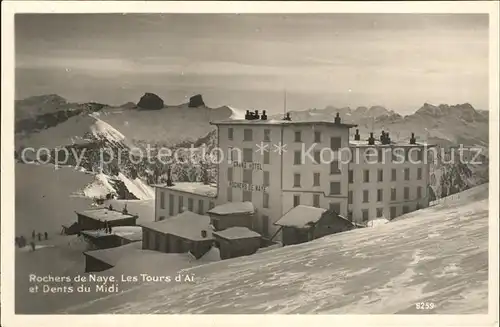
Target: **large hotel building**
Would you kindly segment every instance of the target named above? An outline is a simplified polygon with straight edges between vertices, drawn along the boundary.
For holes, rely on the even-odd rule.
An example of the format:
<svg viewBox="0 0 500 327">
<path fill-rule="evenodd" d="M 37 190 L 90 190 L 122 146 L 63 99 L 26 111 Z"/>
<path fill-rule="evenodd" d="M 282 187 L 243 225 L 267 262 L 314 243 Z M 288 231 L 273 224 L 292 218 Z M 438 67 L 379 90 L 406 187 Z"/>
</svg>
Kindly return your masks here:
<svg viewBox="0 0 500 327">
<path fill-rule="evenodd" d="M 167 219 L 184 210 L 188 210 L 203 214 L 215 206 L 231 202 L 252 202 L 255 208 L 254 229 L 266 237 L 272 235 L 278 230 L 274 223 L 291 209 L 299 204 L 335 210 L 339 214 L 353 221 L 361 224 L 380 217 L 392 218 L 428 206 L 429 165 L 427 161 L 427 145 L 417 143 L 414 136 L 406 143 L 393 143 L 388 133 L 383 132 L 375 137 L 372 132 L 368 139 L 361 140 L 358 129 L 351 139 L 349 130 L 357 125 L 342 123 L 338 114 L 334 121 L 293 121 L 288 114 L 283 120 L 268 120 L 265 114 L 247 112 L 246 119 L 214 122 L 218 130 L 218 146 L 220 154 L 224 156 L 218 165 L 218 185 L 204 185 L 200 183 L 175 183 L 171 186 L 156 185 L 155 220 Z"/>
</svg>

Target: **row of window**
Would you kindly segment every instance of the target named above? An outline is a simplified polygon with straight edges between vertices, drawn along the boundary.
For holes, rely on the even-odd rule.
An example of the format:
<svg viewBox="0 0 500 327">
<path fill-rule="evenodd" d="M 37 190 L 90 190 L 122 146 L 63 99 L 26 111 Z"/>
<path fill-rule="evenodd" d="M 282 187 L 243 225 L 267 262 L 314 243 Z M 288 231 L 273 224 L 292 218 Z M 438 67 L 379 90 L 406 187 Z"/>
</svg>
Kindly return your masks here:
<svg viewBox="0 0 500 327">
<path fill-rule="evenodd" d="M 363 222 L 365 222 L 369 221 L 370 215 L 370 209 L 363 209 L 362 212 L 362 218 Z M 390 209 L 389 216 L 391 219 L 396 217 L 397 215 L 397 207 L 393 205 Z M 384 216 L 384 208 L 376 208 L 376 218 L 380 218 Z M 410 206 L 406 205 L 405 205 L 403 206 L 402 207 L 402 214 L 405 214 L 410 212 Z M 418 202 L 417 202 L 415 210 L 419 210 L 420 206 Z M 352 219 L 352 212 L 350 212 L 348 216 L 351 221 Z"/>
<path fill-rule="evenodd" d="M 265 192 L 261 193 L 257 193 L 262 195 L 263 199 L 262 204 L 263 202 L 263 208 L 270 208 L 269 193 Z M 253 198 L 253 195 L 251 191 L 249 191 L 243 190 L 243 197 L 242 201 L 245 202 L 247 201 L 252 202 Z M 233 202 L 233 189 L 232 187 L 228 187 L 226 193 L 227 191 L 227 202 Z"/>
<path fill-rule="evenodd" d="M 386 163 L 382 156 L 382 149 L 378 149 L 379 155 L 377 161 L 371 157 L 367 156 L 366 162 L 371 164 L 380 163 Z M 398 163 L 409 162 L 408 156 L 409 158 L 409 150 L 406 150 L 405 153 L 404 161 L 402 162 L 393 151 L 392 158 L 392 163 Z M 294 165 L 300 165 L 304 163 L 302 159 L 302 151 L 296 150 L 294 153 Z M 314 164 L 321 164 L 321 150 L 313 151 L 313 158 Z M 417 158 L 417 162 L 422 162 L 422 153 L 420 149 L 416 149 L 418 154 Z M 350 159 L 350 163 L 358 163 L 361 161 L 351 154 Z M 335 164 L 338 166 L 338 163 Z M 327 160 L 330 161 L 332 160 Z"/>
<path fill-rule="evenodd" d="M 320 206 L 320 194 L 312 194 L 313 206 L 319 208 Z M 334 211 L 338 213 L 340 213 L 340 203 L 336 202 L 331 202 L 329 205 L 329 209 Z M 295 207 L 301 204 L 301 196 L 300 194 L 296 194 L 294 195 L 293 196 L 293 206 Z"/>
<path fill-rule="evenodd" d="M 384 201 L 384 194 L 383 189 L 378 189 L 376 190 L 377 194 L 376 201 L 380 202 Z M 404 200 L 409 200 L 410 198 L 410 187 L 404 187 L 403 190 L 403 196 Z M 390 195 L 390 201 L 396 201 L 397 199 L 397 189 L 395 188 L 391 188 Z M 368 203 L 369 201 L 369 190 L 363 190 L 363 197 L 362 202 L 364 203 Z M 421 200 L 422 196 L 422 188 L 423 187 L 419 186 L 416 189 L 417 193 L 416 198 Z M 348 194 L 348 203 L 351 204 L 353 203 L 353 191 L 349 191 Z"/>
<path fill-rule="evenodd" d="M 330 140 L 332 150 L 340 149 L 341 145 L 341 137 L 331 137 Z M 243 134 L 243 141 L 254 141 L 253 133 L 253 129 L 244 129 Z M 264 133 L 263 142 L 271 142 L 271 129 L 264 129 Z M 314 131 L 314 143 L 321 143 L 322 137 L 320 131 Z M 302 142 L 302 131 L 295 131 L 294 136 L 294 142 Z M 234 128 L 228 128 L 228 140 L 234 140 Z"/>
<path fill-rule="evenodd" d="M 168 198 L 169 206 L 169 216 L 173 216 L 176 214 L 175 211 L 174 201 L 175 197 L 173 194 L 169 194 L 169 200 Z M 177 209 L 177 213 L 183 212 L 184 204 L 184 196 L 178 196 Z M 204 200 L 200 199 L 198 201 L 198 208 L 197 212 L 200 214 L 205 214 Z M 166 206 L 166 200 L 164 192 L 160 192 L 160 208 L 165 210 Z M 195 200 L 192 198 L 187 198 L 187 210 L 194 212 L 194 206 Z M 210 200 L 208 210 L 209 210 L 215 207 L 215 203 Z"/>
<path fill-rule="evenodd" d="M 363 169 L 363 182 L 365 183 L 369 183 L 372 181 L 370 171 L 369 169 L 365 169 L 364 171 Z M 377 182 L 383 182 L 384 180 L 384 170 L 382 169 L 378 169 L 377 172 Z M 403 173 L 404 171 L 404 180 L 410 181 L 410 168 L 404 168 Z M 397 169 L 391 169 L 391 181 L 397 181 Z M 350 183 L 354 183 L 354 177 L 353 170 L 349 170 L 348 175 L 349 184 Z M 418 166 L 417 171 L 417 180 L 422 180 L 422 168 Z"/>
</svg>

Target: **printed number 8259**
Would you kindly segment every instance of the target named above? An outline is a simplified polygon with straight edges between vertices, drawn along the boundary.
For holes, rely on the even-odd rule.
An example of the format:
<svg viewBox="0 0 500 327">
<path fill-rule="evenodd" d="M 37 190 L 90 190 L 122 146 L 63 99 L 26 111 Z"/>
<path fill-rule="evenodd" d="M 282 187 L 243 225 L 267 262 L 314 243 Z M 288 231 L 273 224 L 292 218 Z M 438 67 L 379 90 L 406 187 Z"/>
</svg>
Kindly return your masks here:
<svg viewBox="0 0 500 327">
<path fill-rule="evenodd" d="M 435 304 L 431 302 L 419 302 L 421 303 L 416 303 L 416 309 L 419 310 L 431 310 L 435 308 Z"/>
</svg>

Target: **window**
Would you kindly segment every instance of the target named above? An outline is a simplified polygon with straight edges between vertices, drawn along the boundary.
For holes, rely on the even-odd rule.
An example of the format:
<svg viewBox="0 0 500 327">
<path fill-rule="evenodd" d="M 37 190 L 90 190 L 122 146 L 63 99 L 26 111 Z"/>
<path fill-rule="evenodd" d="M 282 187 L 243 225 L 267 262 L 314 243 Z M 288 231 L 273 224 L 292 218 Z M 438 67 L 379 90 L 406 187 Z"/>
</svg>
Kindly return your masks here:
<svg viewBox="0 0 500 327">
<path fill-rule="evenodd" d="M 270 142 L 271 140 L 270 134 L 270 130 L 268 129 L 264 129 L 264 142 Z"/>
<path fill-rule="evenodd" d="M 204 214 L 204 201 L 200 199 L 199 201 L 198 199 L 198 213 L 202 215 Z"/>
<path fill-rule="evenodd" d="M 409 199 L 409 187 L 404 187 L 404 198 L 405 200 Z"/>
<path fill-rule="evenodd" d="M 396 201 L 396 188 L 391 188 L 391 201 Z"/>
<path fill-rule="evenodd" d="M 228 181 L 233 181 L 233 168 L 231 167 L 229 167 L 227 171 Z"/>
<path fill-rule="evenodd" d="M 376 210 L 376 214 L 377 218 L 379 218 L 383 216 L 383 208 L 377 208 Z"/>
<path fill-rule="evenodd" d="M 353 191 L 349 191 L 348 194 L 348 204 L 352 204 L 353 202 Z"/>
<path fill-rule="evenodd" d="M 338 160 L 335 160 L 330 163 L 330 174 L 340 174 L 339 164 Z"/>
<path fill-rule="evenodd" d="M 301 163 L 301 151 L 295 151 L 294 154 L 294 165 L 300 165 Z"/>
<path fill-rule="evenodd" d="M 161 209 L 165 209 L 165 193 L 162 191 L 160 191 L 160 207 Z"/>
<path fill-rule="evenodd" d="M 320 173 L 313 173 L 313 186 L 320 186 Z"/>
<path fill-rule="evenodd" d="M 209 210 L 214 208 L 215 207 L 215 203 L 211 201 L 210 203 L 209 201 Z"/>
<path fill-rule="evenodd" d="M 378 189 L 377 192 L 377 202 L 382 202 L 383 200 L 383 189 Z"/>
<path fill-rule="evenodd" d="M 422 195 L 422 187 L 420 186 L 418 187 L 417 188 L 417 199 L 421 199 Z"/>
<path fill-rule="evenodd" d="M 402 208 L 403 212 L 403 214 L 405 214 L 409 212 L 409 207 L 407 206 L 403 206 L 403 210 Z"/>
<path fill-rule="evenodd" d="M 295 173 L 294 176 L 294 182 L 293 187 L 300 187 L 300 185 L 301 175 L 299 173 Z"/>
<path fill-rule="evenodd" d="M 174 196 L 175 195 L 171 194 L 169 196 L 169 215 L 172 216 L 174 215 Z"/>
<path fill-rule="evenodd" d="M 396 217 L 397 215 L 397 208 L 395 207 L 391 207 L 390 210 L 390 215 L 391 219 Z"/>
<path fill-rule="evenodd" d="M 369 172 L 371 171 L 367 170 L 364 170 L 364 175 L 363 173 L 364 178 L 363 178 L 365 183 L 369 183 L 370 181 L 370 176 Z"/>
<path fill-rule="evenodd" d="M 320 164 L 321 162 L 321 152 L 319 151 L 314 151 L 314 163 L 316 164 Z"/>
<path fill-rule="evenodd" d="M 365 203 L 369 202 L 369 191 L 367 190 L 363 190 L 363 202 Z"/>
<path fill-rule="evenodd" d="M 393 149 L 392 152 L 392 162 L 395 163 L 400 163 L 400 151 L 397 151 L 400 149 Z"/>
<path fill-rule="evenodd" d="M 270 176 L 269 171 L 264 171 L 263 174 L 263 185 L 265 186 L 269 186 L 270 184 Z"/>
<path fill-rule="evenodd" d="M 243 191 L 243 202 L 251 202 L 252 200 L 252 192 L 250 191 Z"/>
<path fill-rule="evenodd" d="M 253 133 L 252 129 L 244 129 L 244 141 L 252 141 L 253 139 Z"/>
<path fill-rule="evenodd" d="M 294 195 L 293 198 L 293 206 L 295 207 L 299 205 L 300 205 L 300 195 Z"/>
<path fill-rule="evenodd" d="M 334 213 L 340 214 L 340 203 L 334 202 L 329 204 L 329 208 L 330 210 L 336 212 Z"/>
<path fill-rule="evenodd" d="M 192 212 L 193 212 L 194 208 L 194 200 L 192 198 L 188 198 L 188 210 Z"/>
<path fill-rule="evenodd" d="M 297 142 L 301 142 L 301 132 L 299 131 L 295 131 L 295 136 L 294 141 Z"/>
<path fill-rule="evenodd" d="M 417 161 L 418 163 L 422 163 L 423 159 L 423 150 L 421 149 L 416 149 L 416 151 L 415 151 L 417 154 Z"/>
<path fill-rule="evenodd" d="M 315 131 L 314 134 L 314 142 L 317 143 L 321 143 L 321 132 L 317 131 Z"/>
<path fill-rule="evenodd" d="M 336 195 L 341 194 L 341 186 L 340 182 L 330 182 L 330 194 L 332 195 Z"/>
<path fill-rule="evenodd" d="M 227 190 L 227 200 L 228 202 L 232 202 L 233 200 L 233 189 L 232 187 L 228 187 Z"/>
<path fill-rule="evenodd" d="M 397 180 L 396 175 L 397 177 L 397 173 L 396 169 L 392 169 L 391 172 L 391 181 L 395 181 Z"/>
<path fill-rule="evenodd" d="M 364 209 L 363 211 L 362 209 L 362 218 L 363 222 L 367 222 L 369 219 L 369 213 L 368 209 Z"/>
<path fill-rule="evenodd" d="M 269 208 L 269 194 L 264 192 L 263 195 L 263 208 Z"/>
<path fill-rule="evenodd" d="M 417 180 L 421 180 L 422 178 L 422 168 L 418 168 L 417 171 Z"/>
<path fill-rule="evenodd" d="M 406 181 L 407 179 L 407 182 L 410 178 L 410 170 L 409 168 L 405 168 L 404 171 L 404 177 Z"/>
<path fill-rule="evenodd" d="M 263 155 L 263 163 L 266 164 L 270 164 L 270 154 L 269 150 L 264 150 Z"/>
<path fill-rule="evenodd" d="M 228 128 L 228 138 L 229 140 L 233 140 L 233 135 L 234 137 L 233 133 L 233 131 L 234 133 L 233 128 Z"/>
<path fill-rule="evenodd" d="M 382 149 L 378 149 L 378 162 L 380 163 L 384 163 L 384 150 Z"/>
<path fill-rule="evenodd" d="M 330 146 L 331 150 L 335 151 L 340 149 L 341 147 L 341 138 L 339 137 L 332 137 L 330 140 Z"/>
<path fill-rule="evenodd" d="M 252 162 L 253 160 L 253 149 L 249 148 L 244 148 L 243 151 L 243 162 Z"/>
<path fill-rule="evenodd" d="M 178 208 L 178 212 L 180 213 L 183 212 L 183 196 L 179 196 Z"/>
<path fill-rule="evenodd" d="M 243 183 L 252 184 L 252 177 L 253 171 L 250 169 L 244 169 L 243 172 Z"/>
<path fill-rule="evenodd" d="M 159 219 L 161 221 L 165 219 L 165 216 L 160 216 Z"/>
<path fill-rule="evenodd" d="M 266 236 L 269 234 L 269 217 L 267 215 L 263 215 L 262 218 L 262 227 L 263 235 Z"/>
<path fill-rule="evenodd" d="M 349 183 L 353 183 L 353 170 L 349 170 L 348 173 L 348 179 Z"/>
<path fill-rule="evenodd" d="M 318 207 L 319 209 L 320 205 L 320 195 L 318 194 L 313 194 L 313 205 L 314 207 Z"/>
<path fill-rule="evenodd" d="M 379 169 L 378 172 L 378 182 L 383 182 L 383 169 Z"/>
<path fill-rule="evenodd" d="M 407 163 L 409 160 L 409 149 L 405 149 L 404 152 L 404 159 L 405 161 L 403 162 Z"/>
</svg>

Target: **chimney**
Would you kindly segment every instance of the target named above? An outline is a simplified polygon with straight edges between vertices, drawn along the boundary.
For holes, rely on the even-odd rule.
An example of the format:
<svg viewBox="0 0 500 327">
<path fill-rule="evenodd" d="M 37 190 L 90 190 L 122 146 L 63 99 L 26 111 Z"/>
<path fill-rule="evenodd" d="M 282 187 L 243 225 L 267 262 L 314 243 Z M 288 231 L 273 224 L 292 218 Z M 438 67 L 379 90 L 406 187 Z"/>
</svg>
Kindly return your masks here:
<svg viewBox="0 0 500 327">
<path fill-rule="evenodd" d="M 370 145 L 374 145 L 375 144 L 375 140 L 373 136 L 373 131 L 372 133 L 371 131 L 370 136 L 368 140 L 368 144 Z"/>
<path fill-rule="evenodd" d="M 266 110 L 264 110 L 262 111 L 261 120 L 267 120 L 267 117 Z"/>
<path fill-rule="evenodd" d="M 390 144 L 391 142 L 391 140 L 388 131 L 385 135 L 385 143 L 383 144 Z"/>
<path fill-rule="evenodd" d="M 414 134 L 413 132 L 411 133 L 410 144 L 416 144 L 416 139 Z"/>
<path fill-rule="evenodd" d="M 359 129 L 356 129 L 356 134 L 354 136 L 354 140 L 359 141 L 360 139 Z"/>
<path fill-rule="evenodd" d="M 207 236 L 207 231 L 205 230 L 201 230 L 201 236 L 204 238 L 208 237 Z"/>
<path fill-rule="evenodd" d="M 171 168 L 168 168 L 167 173 L 167 181 L 166 183 L 168 187 L 174 186 L 173 182 L 171 178 Z"/>
<path fill-rule="evenodd" d="M 255 110 L 254 116 L 253 114 L 254 119 L 259 119 L 259 114 L 258 110 Z"/>
<path fill-rule="evenodd" d="M 385 144 L 385 141 L 386 135 L 384 131 L 382 131 L 380 137 L 380 142 L 383 144 Z"/>
<path fill-rule="evenodd" d="M 284 116 L 284 120 L 291 121 L 290 113 L 288 112 L 287 111 L 285 118 Z"/>
<path fill-rule="evenodd" d="M 126 203 L 122 211 L 122 214 L 127 215 L 128 214 L 127 205 Z"/>
<path fill-rule="evenodd" d="M 337 111 L 336 116 L 334 120 L 335 124 L 340 124 L 341 122 L 341 120 L 340 115 Z"/>
<path fill-rule="evenodd" d="M 245 119 L 246 120 L 250 120 L 251 119 L 251 115 L 249 110 L 246 110 Z"/>
</svg>

